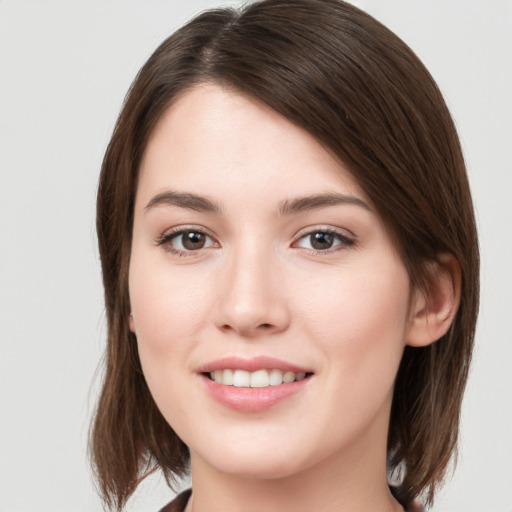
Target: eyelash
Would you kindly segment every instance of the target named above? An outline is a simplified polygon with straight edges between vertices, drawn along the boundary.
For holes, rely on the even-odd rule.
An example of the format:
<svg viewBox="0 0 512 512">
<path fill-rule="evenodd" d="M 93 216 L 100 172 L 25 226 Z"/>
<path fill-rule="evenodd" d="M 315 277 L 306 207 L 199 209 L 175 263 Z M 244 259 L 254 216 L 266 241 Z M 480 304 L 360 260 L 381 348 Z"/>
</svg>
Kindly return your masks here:
<svg viewBox="0 0 512 512">
<path fill-rule="evenodd" d="M 339 243 L 339 244 L 325 250 L 302 248 L 311 255 L 322 255 L 329 254 L 352 247 L 357 243 L 354 239 L 334 229 L 318 227 L 318 228 L 309 229 L 298 236 L 296 241 L 292 243 L 292 247 L 296 247 L 299 242 L 319 233 L 333 236 Z M 163 247 L 165 251 L 170 253 L 175 256 L 180 257 L 192 257 L 199 254 L 203 247 L 196 250 L 185 251 L 175 248 L 171 245 L 171 241 L 188 232 L 200 234 L 212 240 L 214 244 L 218 244 L 208 232 L 198 227 L 191 226 L 189 227 L 178 227 L 162 235 L 155 240 L 157 245 Z"/>
<path fill-rule="evenodd" d="M 171 244 L 172 240 L 188 232 L 191 233 L 197 233 L 214 240 L 214 238 L 207 232 L 203 229 L 194 226 L 186 227 L 181 226 L 161 235 L 155 240 L 158 246 L 163 247 L 165 251 L 170 253 L 175 256 L 182 257 L 190 257 L 196 255 L 201 249 L 194 251 L 192 250 L 188 251 L 184 251 L 174 248 Z"/>
<path fill-rule="evenodd" d="M 304 240 L 313 235 L 318 234 L 330 235 L 339 242 L 339 244 L 325 250 L 321 250 L 302 248 L 313 255 L 322 255 L 331 254 L 335 252 L 349 248 L 354 246 L 356 242 L 355 239 L 335 229 L 331 228 L 316 227 L 312 229 L 311 228 L 299 235 L 297 241 L 292 245 L 296 246 L 300 241 Z"/>
</svg>

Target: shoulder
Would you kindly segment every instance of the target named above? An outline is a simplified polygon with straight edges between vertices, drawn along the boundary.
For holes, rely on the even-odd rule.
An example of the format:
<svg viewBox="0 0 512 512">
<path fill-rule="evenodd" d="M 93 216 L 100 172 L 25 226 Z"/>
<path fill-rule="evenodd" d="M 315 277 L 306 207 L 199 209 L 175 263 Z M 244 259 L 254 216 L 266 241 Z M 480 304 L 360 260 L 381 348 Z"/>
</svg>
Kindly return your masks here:
<svg viewBox="0 0 512 512">
<path fill-rule="evenodd" d="M 176 498 L 161 509 L 160 512 L 182 512 L 184 511 L 188 501 L 191 494 L 191 488 L 179 494 Z"/>
</svg>

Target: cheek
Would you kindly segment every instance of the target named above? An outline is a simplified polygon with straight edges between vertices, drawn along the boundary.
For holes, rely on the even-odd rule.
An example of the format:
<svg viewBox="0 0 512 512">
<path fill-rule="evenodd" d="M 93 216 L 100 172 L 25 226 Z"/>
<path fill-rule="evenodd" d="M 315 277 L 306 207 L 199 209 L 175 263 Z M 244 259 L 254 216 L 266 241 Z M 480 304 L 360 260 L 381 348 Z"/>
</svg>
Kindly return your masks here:
<svg viewBox="0 0 512 512">
<path fill-rule="evenodd" d="M 328 286 L 315 288 L 316 292 L 310 294 L 302 314 L 304 321 L 304 329 L 309 330 L 309 338 L 315 339 L 328 359 L 328 364 L 339 373 L 345 382 L 360 383 L 362 389 L 367 389 L 380 381 L 384 385 L 391 386 L 401 358 L 406 339 L 409 298 L 409 278 L 403 266 L 399 263 L 384 265 L 383 270 L 379 271 L 380 266 L 365 266 L 364 272 L 356 268 L 348 268 L 330 277 Z M 367 270 L 376 267 L 376 271 Z"/>
<path fill-rule="evenodd" d="M 132 258 L 129 281 L 130 297 L 135 329 L 141 351 L 146 346 L 153 351 L 160 352 L 168 352 L 170 348 L 176 350 L 188 346 L 194 339 L 197 332 L 202 328 L 208 307 L 207 299 L 208 295 L 208 283 L 200 279 L 190 279 L 186 270 L 179 272 L 171 272 L 165 265 L 138 265 L 139 258 Z"/>
<path fill-rule="evenodd" d="M 406 272 L 401 265 L 385 267 L 386 272 L 367 272 L 372 266 L 365 266 L 365 273 L 353 267 L 330 278 L 329 283 L 338 285 L 322 290 L 317 280 L 314 293 L 309 294 L 308 305 L 302 312 L 302 329 L 306 331 L 309 339 L 313 340 L 322 355 L 322 371 L 318 376 L 323 398 L 314 404 L 312 414 L 318 420 L 323 439 L 333 442 L 326 447 L 332 449 L 345 439 L 355 439 L 379 418 L 377 422 L 382 428 L 387 428 L 389 411 L 394 383 L 405 344 L 409 298 L 409 280 Z M 344 438 L 339 432 L 340 425 L 343 425 Z"/>
<path fill-rule="evenodd" d="M 208 313 L 209 306 L 206 300 L 208 296 L 208 283 L 203 280 L 192 280 L 185 269 L 178 272 L 171 272 L 165 262 L 161 264 L 148 256 L 132 254 L 129 279 L 130 298 L 139 355 L 144 375 L 155 401 L 168 422 L 173 425 L 178 424 L 186 417 L 191 394 L 188 388 L 184 394 L 182 388 L 192 370 L 188 367 L 190 354 L 195 350 Z"/>
<path fill-rule="evenodd" d="M 342 269 L 335 269 L 320 280 L 317 275 L 312 275 L 307 283 L 302 279 L 301 288 L 306 291 L 300 302 L 304 307 L 302 313 L 307 313 L 311 324 L 317 328 L 332 333 L 337 332 L 342 335 L 376 329 L 384 333 L 388 330 L 403 331 L 406 322 L 409 302 L 409 280 L 406 270 L 399 262 L 393 264 L 383 262 L 382 266 L 367 264 L 348 266 Z"/>
</svg>

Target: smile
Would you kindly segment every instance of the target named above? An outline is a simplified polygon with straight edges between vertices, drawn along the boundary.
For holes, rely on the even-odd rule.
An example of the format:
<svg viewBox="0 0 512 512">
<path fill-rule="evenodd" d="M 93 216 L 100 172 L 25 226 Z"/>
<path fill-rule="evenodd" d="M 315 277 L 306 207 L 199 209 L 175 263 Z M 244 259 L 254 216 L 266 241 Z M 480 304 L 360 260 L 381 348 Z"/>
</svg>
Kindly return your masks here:
<svg viewBox="0 0 512 512">
<path fill-rule="evenodd" d="M 302 367 L 287 361 L 265 356 L 253 357 L 248 359 L 235 356 L 216 360 L 199 367 L 197 371 L 206 392 L 217 402 L 228 408 L 243 412 L 261 412 L 271 408 L 295 395 L 305 393 L 314 375 L 310 368 Z"/>
<path fill-rule="evenodd" d="M 228 386 L 252 388 L 263 388 L 271 386 L 277 386 L 303 380 L 307 376 L 306 372 L 300 372 L 284 371 L 277 369 L 263 369 L 252 372 L 240 369 L 225 369 L 213 371 L 209 373 L 210 379 L 220 384 Z"/>
</svg>

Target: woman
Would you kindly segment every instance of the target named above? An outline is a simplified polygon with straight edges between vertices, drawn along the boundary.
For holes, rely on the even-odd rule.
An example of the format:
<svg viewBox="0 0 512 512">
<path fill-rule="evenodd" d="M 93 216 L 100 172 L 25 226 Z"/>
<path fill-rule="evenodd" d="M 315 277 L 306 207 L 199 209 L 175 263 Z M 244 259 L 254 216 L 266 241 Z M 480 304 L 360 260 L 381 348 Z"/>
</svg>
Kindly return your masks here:
<svg viewBox="0 0 512 512">
<path fill-rule="evenodd" d="M 105 378 L 92 432 L 92 458 L 106 503 L 119 511 L 146 474 L 161 468 L 169 482 L 191 470 L 193 493 L 184 493 L 164 510 L 320 510 L 412 510 L 417 497 L 430 504 L 456 446 L 460 406 L 471 355 L 478 304 L 478 250 L 472 204 L 459 142 L 448 110 L 432 78 L 407 46 L 372 17 L 338 0 L 268 0 L 235 10 L 205 11 L 165 41 L 142 68 L 129 93 L 104 159 L 98 194 L 98 231 L 109 329 Z"/>
</svg>

